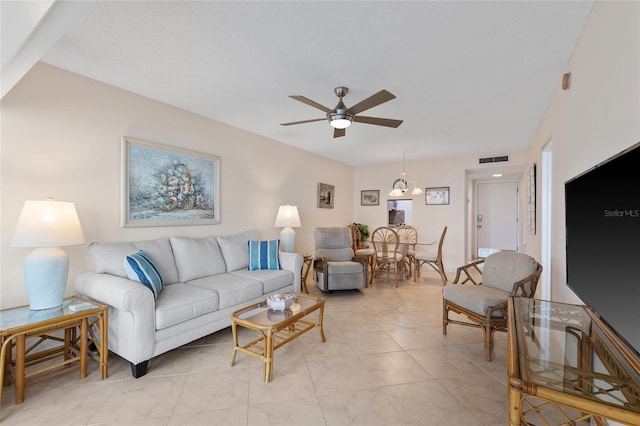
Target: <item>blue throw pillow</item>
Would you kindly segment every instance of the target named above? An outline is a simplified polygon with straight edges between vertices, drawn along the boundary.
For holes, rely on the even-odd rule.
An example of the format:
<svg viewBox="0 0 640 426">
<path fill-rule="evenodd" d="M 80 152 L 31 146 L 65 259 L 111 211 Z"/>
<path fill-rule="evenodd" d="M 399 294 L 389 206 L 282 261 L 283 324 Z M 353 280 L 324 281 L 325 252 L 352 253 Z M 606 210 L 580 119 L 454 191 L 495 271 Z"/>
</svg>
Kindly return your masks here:
<svg viewBox="0 0 640 426">
<path fill-rule="evenodd" d="M 152 291 L 152 292 L 156 300 L 164 286 L 163 280 L 158 270 L 148 256 L 143 250 L 139 250 L 139 251 L 126 257 L 124 261 L 124 267 L 129 279 L 139 282 L 143 284 Z"/>
<path fill-rule="evenodd" d="M 249 258 L 248 265 L 248 270 L 265 270 L 263 269 L 277 270 L 281 269 L 279 261 L 279 248 L 280 242 L 279 240 L 259 241 L 254 241 L 250 240 L 248 243 Z"/>
</svg>

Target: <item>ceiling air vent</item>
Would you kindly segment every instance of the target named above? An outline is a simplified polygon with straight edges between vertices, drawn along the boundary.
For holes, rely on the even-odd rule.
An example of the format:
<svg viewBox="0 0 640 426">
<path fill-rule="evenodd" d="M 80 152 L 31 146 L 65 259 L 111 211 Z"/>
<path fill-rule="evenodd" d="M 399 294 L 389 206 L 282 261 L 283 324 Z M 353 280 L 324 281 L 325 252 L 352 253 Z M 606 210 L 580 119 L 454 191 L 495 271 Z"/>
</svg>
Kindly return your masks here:
<svg viewBox="0 0 640 426">
<path fill-rule="evenodd" d="M 479 164 L 487 164 L 496 163 L 509 162 L 509 156 L 507 155 L 500 155 L 502 156 L 497 156 L 489 157 L 479 158 Z"/>
</svg>

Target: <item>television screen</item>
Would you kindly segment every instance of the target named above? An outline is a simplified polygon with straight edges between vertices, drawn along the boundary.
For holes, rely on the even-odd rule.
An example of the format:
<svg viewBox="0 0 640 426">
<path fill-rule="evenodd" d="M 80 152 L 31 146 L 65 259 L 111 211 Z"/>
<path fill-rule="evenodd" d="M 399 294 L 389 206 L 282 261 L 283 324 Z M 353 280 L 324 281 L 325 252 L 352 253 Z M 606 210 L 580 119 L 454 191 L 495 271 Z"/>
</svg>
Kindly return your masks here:
<svg viewBox="0 0 640 426">
<path fill-rule="evenodd" d="M 568 286 L 623 339 L 640 355 L 640 142 L 624 151 L 565 183 L 567 279 Z"/>
</svg>

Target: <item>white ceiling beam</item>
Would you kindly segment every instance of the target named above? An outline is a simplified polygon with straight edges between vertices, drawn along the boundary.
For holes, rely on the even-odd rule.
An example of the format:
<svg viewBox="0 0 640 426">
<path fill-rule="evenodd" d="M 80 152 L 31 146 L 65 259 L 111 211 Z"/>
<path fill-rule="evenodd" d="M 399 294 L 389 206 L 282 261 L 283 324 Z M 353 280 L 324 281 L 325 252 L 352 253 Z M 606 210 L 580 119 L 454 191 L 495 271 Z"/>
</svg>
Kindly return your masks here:
<svg viewBox="0 0 640 426">
<path fill-rule="evenodd" d="M 17 2 L 0 2 L 1 56 L 0 98 L 4 97 L 27 72 L 33 67 L 79 18 L 86 11 L 93 5 L 94 1 L 69 1 L 51 0 L 49 1 Z"/>
</svg>

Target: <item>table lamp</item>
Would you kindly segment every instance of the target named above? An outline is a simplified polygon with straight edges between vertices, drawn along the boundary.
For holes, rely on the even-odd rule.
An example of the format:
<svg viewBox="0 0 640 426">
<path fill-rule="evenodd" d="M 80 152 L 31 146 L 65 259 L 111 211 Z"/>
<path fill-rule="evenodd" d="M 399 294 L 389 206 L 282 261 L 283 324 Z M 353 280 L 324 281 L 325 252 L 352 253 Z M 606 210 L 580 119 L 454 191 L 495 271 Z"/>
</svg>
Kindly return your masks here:
<svg viewBox="0 0 640 426">
<path fill-rule="evenodd" d="M 73 202 L 56 201 L 50 198 L 45 201 L 25 201 L 23 208 L 10 243 L 10 247 L 36 247 L 24 260 L 24 279 L 31 310 L 41 310 L 61 307 L 66 286 L 69 266 L 68 254 L 58 246 L 68 246 L 82 244 L 86 241 Z"/>
<path fill-rule="evenodd" d="M 292 228 L 301 226 L 298 210 L 296 206 L 286 205 L 284 206 L 280 206 L 278 212 L 274 226 L 277 227 L 284 227 L 280 234 L 281 248 L 282 252 L 293 252 L 295 243 L 295 232 Z"/>
</svg>

